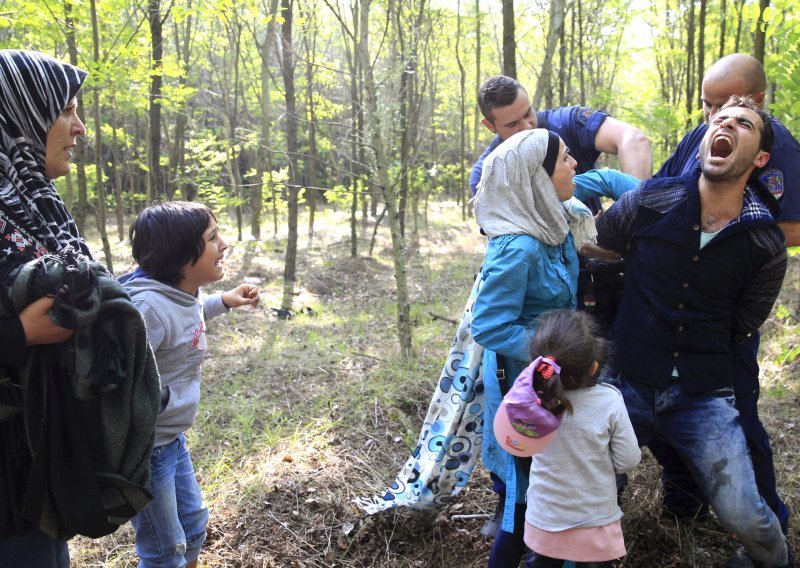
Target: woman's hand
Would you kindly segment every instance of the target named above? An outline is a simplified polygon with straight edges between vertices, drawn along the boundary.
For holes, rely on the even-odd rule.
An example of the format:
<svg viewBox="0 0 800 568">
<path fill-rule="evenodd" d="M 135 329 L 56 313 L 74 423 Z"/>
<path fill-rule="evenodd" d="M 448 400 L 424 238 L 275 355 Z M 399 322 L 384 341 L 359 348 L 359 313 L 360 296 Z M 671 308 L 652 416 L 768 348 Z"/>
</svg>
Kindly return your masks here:
<svg viewBox="0 0 800 568">
<path fill-rule="evenodd" d="M 60 343 L 70 338 L 75 331 L 55 325 L 49 317 L 48 312 L 52 305 L 54 300 L 52 297 L 42 297 L 25 307 L 19 315 L 24 331 L 26 340 L 26 345 L 30 346 L 42 344 L 47 344 Z"/>
<path fill-rule="evenodd" d="M 222 294 L 222 299 L 225 306 L 230 309 L 246 305 L 256 308 L 259 302 L 260 297 L 259 292 L 257 287 L 247 284 L 243 284 Z"/>
</svg>

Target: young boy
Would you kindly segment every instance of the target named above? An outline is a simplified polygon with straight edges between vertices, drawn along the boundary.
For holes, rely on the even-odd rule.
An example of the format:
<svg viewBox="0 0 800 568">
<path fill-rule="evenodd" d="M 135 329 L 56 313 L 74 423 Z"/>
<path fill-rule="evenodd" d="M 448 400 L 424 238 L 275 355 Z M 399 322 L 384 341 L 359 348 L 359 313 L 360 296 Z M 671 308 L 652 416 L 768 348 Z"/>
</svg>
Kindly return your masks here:
<svg viewBox="0 0 800 568">
<path fill-rule="evenodd" d="M 222 260 L 227 246 L 219 234 L 215 216 L 205 205 L 187 202 L 169 202 L 150 206 L 141 211 L 130 230 L 133 256 L 139 266 L 133 273 L 120 278 L 146 323 L 148 339 L 155 356 L 161 379 L 161 411 L 157 419 L 155 443 L 151 459 L 151 480 L 149 488 L 155 499 L 130 521 L 136 531 L 136 548 L 143 568 L 154 566 L 195 567 L 205 538 L 208 515 L 185 441 L 184 433 L 193 423 L 197 412 L 200 394 L 201 366 L 206 348 L 205 321 L 236 307 L 259 304 L 259 293 L 256 287 L 244 284 L 226 292 L 206 296 L 199 293 L 199 287 L 223 278 Z"/>
</svg>

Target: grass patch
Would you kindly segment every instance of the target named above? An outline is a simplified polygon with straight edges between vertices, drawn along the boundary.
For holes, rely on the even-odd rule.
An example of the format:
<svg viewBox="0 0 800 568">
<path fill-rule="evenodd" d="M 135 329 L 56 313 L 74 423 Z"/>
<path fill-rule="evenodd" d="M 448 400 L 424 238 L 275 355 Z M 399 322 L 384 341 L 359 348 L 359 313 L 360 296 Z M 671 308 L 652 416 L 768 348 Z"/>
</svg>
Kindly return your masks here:
<svg viewBox="0 0 800 568">
<path fill-rule="evenodd" d="M 227 279 L 212 288 L 227 289 L 246 278 L 262 289 L 262 307 L 256 310 L 240 309 L 208 323 L 209 351 L 204 368 L 200 413 L 188 435 L 200 481 L 211 511 L 208 539 L 200 563 L 210 567 L 485 567 L 491 544 L 478 535 L 484 518 L 453 516 L 491 514 L 496 504 L 486 472 L 480 465 L 457 501 L 434 513 L 397 509 L 367 518 L 353 503 L 353 498 L 384 493 L 413 447 L 457 325 L 440 318 L 459 319 L 486 245 L 472 222 L 463 223 L 456 203 L 431 204 L 428 229 L 419 234 L 419 248 L 408 255 L 409 285 L 414 340 L 412 358 L 404 364 L 397 360 L 394 283 L 387 227 L 379 229 L 375 258 L 364 257 L 374 226 L 359 226 L 359 258 L 350 258 L 348 216 L 324 211 L 317 216 L 317 233 L 310 248 L 306 234 L 301 234 L 294 319 L 277 320 L 272 310 L 280 305 L 285 234 L 259 242 L 232 243 L 226 261 Z M 761 416 L 773 440 L 779 486 L 795 520 L 800 514 L 799 443 L 800 357 L 791 357 L 800 337 L 800 256 L 794 255 L 775 314 L 764 327 L 761 351 L 762 387 Z M 624 526 L 629 553 L 625 567 L 721 566 L 737 546 L 715 519 L 685 524 L 661 516 L 658 467 L 647 454 L 624 496 Z M 76 538 L 70 543 L 74 566 L 136 567 L 132 530 L 127 526 L 105 539 Z M 127 246 L 114 246 L 116 267 L 131 265 Z M 800 548 L 795 521 L 789 537 L 796 551 Z"/>
</svg>

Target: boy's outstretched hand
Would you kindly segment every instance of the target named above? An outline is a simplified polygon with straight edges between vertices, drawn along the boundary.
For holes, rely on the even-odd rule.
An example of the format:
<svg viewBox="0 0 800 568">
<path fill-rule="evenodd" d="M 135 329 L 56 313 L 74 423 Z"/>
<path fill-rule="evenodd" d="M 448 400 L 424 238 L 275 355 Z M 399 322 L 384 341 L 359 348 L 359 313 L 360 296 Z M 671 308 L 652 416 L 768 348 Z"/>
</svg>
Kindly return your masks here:
<svg viewBox="0 0 800 568">
<path fill-rule="evenodd" d="M 260 298 L 258 288 L 248 284 L 242 284 L 222 294 L 222 298 L 224 305 L 230 309 L 246 305 L 256 308 Z"/>
</svg>

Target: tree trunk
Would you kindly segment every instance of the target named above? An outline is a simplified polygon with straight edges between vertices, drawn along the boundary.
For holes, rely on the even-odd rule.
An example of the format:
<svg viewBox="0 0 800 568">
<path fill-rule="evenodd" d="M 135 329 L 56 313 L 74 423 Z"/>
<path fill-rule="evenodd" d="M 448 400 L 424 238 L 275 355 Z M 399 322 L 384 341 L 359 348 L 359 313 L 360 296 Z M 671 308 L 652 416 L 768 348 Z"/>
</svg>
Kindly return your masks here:
<svg viewBox="0 0 800 568">
<path fill-rule="evenodd" d="M 503 73 L 507 76 L 517 79 L 516 58 L 515 24 L 514 15 L 514 7 L 513 0 L 502 0 L 503 26 Z"/>
<path fill-rule="evenodd" d="M 356 40 L 359 35 L 359 5 L 356 1 L 353 5 L 353 50 L 348 59 L 350 70 L 351 127 L 350 132 L 351 142 L 350 175 L 351 185 L 350 222 L 350 253 L 352 258 L 357 258 L 358 252 L 358 236 L 356 215 L 358 210 L 360 184 L 358 182 L 362 164 L 363 146 L 360 142 L 363 138 L 363 126 L 359 84 L 358 79 L 360 72 L 360 65 Z M 362 214 L 362 219 L 366 221 L 366 210 Z M 363 199 L 365 206 L 367 200 Z"/>
<path fill-rule="evenodd" d="M 727 0 L 720 0 L 720 26 L 719 47 L 717 60 L 721 58 L 725 55 L 725 43 L 727 23 L 726 15 L 727 5 Z"/>
<path fill-rule="evenodd" d="M 149 105 L 149 145 L 148 160 L 149 174 L 148 197 L 155 200 L 164 193 L 162 185 L 162 178 L 160 162 L 161 138 L 161 106 L 160 102 L 163 79 L 163 71 L 162 66 L 163 50 L 162 15 L 160 9 L 160 0 L 149 0 L 148 12 L 151 35 L 151 75 Z"/>
<path fill-rule="evenodd" d="M 367 110 L 370 126 L 370 136 L 374 153 L 377 178 L 388 212 L 392 242 L 392 254 L 394 263 L 397 299 L 397 326 L 401 360 L 407 361 L 412 352 L 412 335 L 403 237 L 400 230 L 396 198 L 388 183 L 388 163 L 380 121 L 381 117 L 377 102 L 377 88 L 370 63 L 368 44 L 370 0 L 361 0 L 361 10 L 360 39 L 358 48 L 361 66 L 364 74 L 364 83 Z"/>
<path fill-rule="evenodd" d="M 457 7 L 457 28 L 455 50 L 457 64 L 459 69 L 460 85 L 459 97 L 460 109 L 459 150 L 459 167 L 460 181 L 459 185 L 460 189 L 462 220 L 466 221 L 467 217 L 467 204 L 469 197 L 470 190 L 467 186 L 465 156 L 465 136 L 466 114 L 466 74 L 464 66 L 461 60 L 461 50 L 460 46 L 461 30 L 461 2 L 458 0 Z"/>
<path fill-rule="evenodd" d="M 288 208 L 288 235 L 284 271 L 284 286 L 281 307 L 287 315 L 291 312 L 293 301 L 296 272 L 297 241 L 298 233 L 298 187 L 297 164 L 298 149 L 297 134 L 297 118 L 295 104 L 294 64 L 292 45 L 293 0 L 281 0 L 281 10 L 283 18 L 282 28 L 282 48 L 281 69 L 285 92 L 286 114 L 286 140 L 289 163 L 289 181 L 287 190 Z"/>
<path fill-rule="evenodd" d="M 122 197 L 122 189 L 123 185 L 122 174 L 122 160 L 120 156 L 117 129 L 116 125 L 112 125 L 112 154 L 114 161 L 113 169 L 114 175 L 114 188 L 115 208 L 117 223 L 117 233 L 119 242 L 125 241 L 125 232 L 124 205 Z"/>
<path fill-rule="evenodd" d="M 579 40 L 577 49 L 578 55 L 579 93 L 579 101 L 581 106 L 586 105 L 585 72 L 586 67 L 584 64 L 584 54 L 583 41 Z M 578 38 L 584 38 L 583 27 L 584 23 L 582 18 L 583 8 L 582 0 L 577 0 L 577 12 L 578 34 Z"/>
<path fill-rule="evenodd" d="M 95 146 L 94 150 L 95 156 L 97 204 L 96 210 L 97 228 L 100 235 L 104 253 L 106 266 L 113 274 L 113 259 L 106 226 L 106 195 L 104 186 L 103 175 L 102 143 L 101 136 L 102 131 L 99 101 L 99 93 L 96 88 L 93 100 L 93 118 L 95 130 Z M 90 0 L 90 10 L 92 26 L 93 52 L 93 58 L 95 65 L 100 65 L 99 36 L 96 5 L 95 0 Z"/>
<path fill-rule="evenodd" d="M 702 93 L 699 87 L 705 72 L 705 68 L 704 64 L 705 58 L 705 31 L 707 8 L 707 0 L 700 0 L 700 8 L 698 32 L 697 53 L 697 71 L 696 76 L 698 83 L 696 104 L 695 108 L 702 108 Z"/>
<path fill-rule="evenodd" d="M 270 47 L 273 41 L 275 20 L 270 18 L 263 41 L 259 42 L 255 37 L 255 29 L 253 33 L 260 56 L 260 82 L 261 92 L 260 97 L 261 115 L 259 145 L 256 157 L 256 174 L 251 187 L 250 196 L 251 218 L 251 233 L 256 240 L 261 239 L 261 216 L 264 205 L 263 200 L 264 175 L 268 170 L 270 181 L 272 166 L 271 159 L 272 153 L 269 147 L 271 130 L 269 85 L 270 75 L 269 71 Z M 271 0 L 269 7 L 269 16 L 277 13 L 278 7 L 278 0 Z"/>
<path fill-rule="evenodd" d="M 753 37 L 753 55 L 763 66 L 765 55 L 766 33 L 767 24 L 763 20 L 764 11 L 770 6 L 770 0 L 759 0 L 759 14 L 756 28 Z"/>
<path fill-rule="evenodd" d="M 695 56 L 694 52 L 695 40 L 695 15 L 694 0 L 688 1 L 687 26 L 686 60 L 685 79 L 685 106 L 687 116 L 690 116 L 693 109 L 694 103 L 695 68 L 694 67 Z"/>
<path fill-rule="evenodd" d="M 78 195 L 77 203 L 71 203 L 72 209 L 72 215 L 81 234 L 85 232 L 85 221 L 88 207 L 87 198 L 87 184 L 85 166 L 88 160 L 88 154 L 85 141 L 77 145 L 76 171 L 77 175 Z M 75 35 L 75 25 L 72 13 L 72 6 L 71 2 L 64 2 L 66 36 L 70 62 L 73 66 L 80 66 Z M 83 95 L 79 90 L 76 97 L 79 110 L 84 108 Z"/>
<path fill-rule="evenodd" d="M 552 79 L 552 70 L 555 50 L 558 43 L 559 35 L 564 22 L 565 12 L 564 0 L 552 0 L 550 4 L 550 19 L 544 58 L 540 69 L 540 73 L 532 103 L 532 107 L 536 109 L 540 108 L 540 104 L 545 93 L 552 93 L 551 85 Z M 548 108 L 552 105 L 548 104 Z"/>
<path fill-rule="evenodd" d="M 308 208 L 309 217 L 308 222 L 308 230 L 309 248 L 313 240 L 315 215 L 317 206 L 318 188 L 318 180 L 317 171 L 320 166 L 316 135 L 316 121 L 314 72 L 316 48 L 316 31 L 315 10 L 310 6 L 305 15 L 308 22 L 305 41 L 306 47 L 306 105 L 308 125 L 308 143 L 309 147 L 308 154 L 305 158 L 305 162 Z M 307 36 L 314 34 L 311 38 Z"/>
<path fill-rule="evenodd" d="M 188 113 L 187 104 L 183 101 L 177 110 L 177 115 L 175 124 L 174 141 L 170 152 L 166 188 L 167 198 L 172 200 L 178 188 L 178 181 L 183 179 L 185 163 L 184 157 L 186 132 L 188 121 Z M 191 57 L 191 40 L 194 20 L 189 9 L 182 30 L 178 22 L 174 22 L 174 39 L 176 55 L 182 62 L 184 71 L 178 78 L 179 90 L 183 90 L 186 86 Z"/>
<path fill-rule="evenodd" d="M 481 73 L 481 38 L 482 34 L 481 25 L 481 19 L 480 0 L 475 0 L 475 32 L 476 40 L 475 63 L 475 95 L 476 99 L 483 80 Z M 483 151 L 478 141 L 480 137 L 481 127 L 481 120 L 480 109 L 476 103 L 473 109 L 473 136 L 474 142 L 473 157 L 476 161 Z"/>
<path fill-rule="evenodd" d="M 740 52 L 740 43 L 743 20 L 742 15 L 745 0 L 737 0 L 737 7 L 736 12 L 739 16 L 737 19 L 737 26 L 735 38 L 734 51 L 736 53 Z"/>
</svg>

